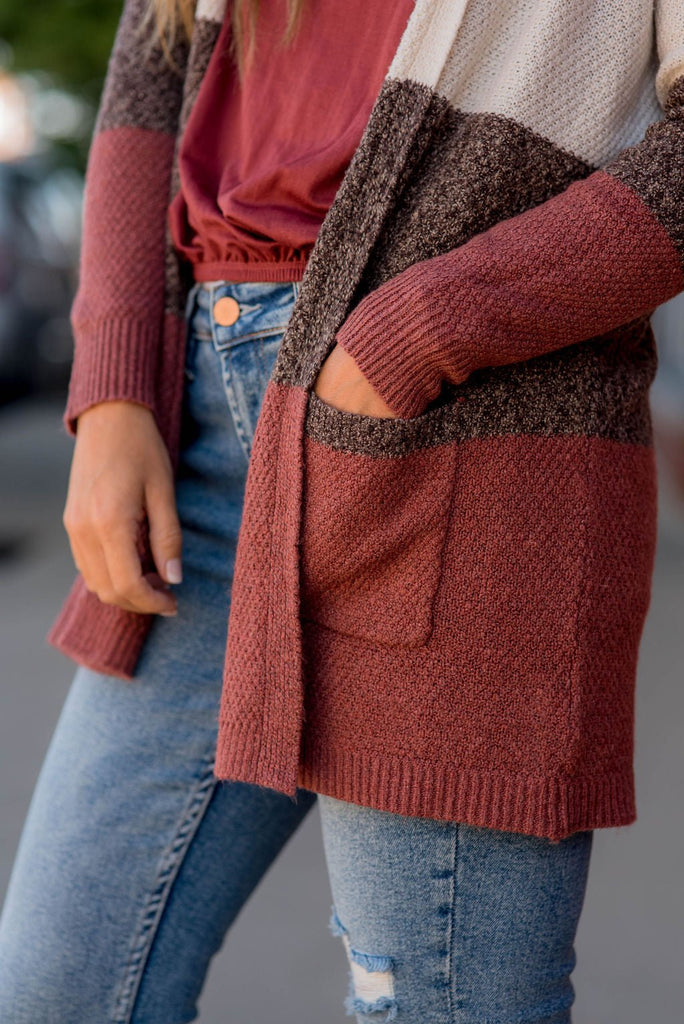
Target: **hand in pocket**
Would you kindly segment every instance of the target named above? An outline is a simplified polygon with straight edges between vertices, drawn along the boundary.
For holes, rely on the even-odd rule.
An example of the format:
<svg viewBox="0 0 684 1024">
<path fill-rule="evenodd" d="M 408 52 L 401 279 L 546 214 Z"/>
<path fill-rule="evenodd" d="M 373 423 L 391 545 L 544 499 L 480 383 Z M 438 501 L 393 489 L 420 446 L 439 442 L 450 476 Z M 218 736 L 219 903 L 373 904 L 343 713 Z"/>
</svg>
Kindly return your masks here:
<svg viewBox="0 0 684 1024">
<path fill-rule="evenodd" d="M 363 374 L 355 360 L 339 345 L 335 344 L 323 363 L 314 384 L 314 393 L 325 402 L 338 410 L 384 418 L 397 418 L 397 414 L 388 406 Z"/>
</svg>

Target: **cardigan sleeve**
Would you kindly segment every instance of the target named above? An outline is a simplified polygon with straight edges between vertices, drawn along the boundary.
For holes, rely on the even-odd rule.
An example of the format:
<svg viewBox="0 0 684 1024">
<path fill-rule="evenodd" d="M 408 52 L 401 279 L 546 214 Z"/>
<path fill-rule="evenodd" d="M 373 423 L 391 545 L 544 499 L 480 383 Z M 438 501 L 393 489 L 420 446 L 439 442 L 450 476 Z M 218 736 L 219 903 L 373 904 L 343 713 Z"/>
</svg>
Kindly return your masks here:
<svg viewBox="0 0 684 1024">
<path fill-rule="evenodd" d="M 649 125 L 641 141 L 622 150 L 612 161 L 536 207 L 499 222 L 451 251 L 413 264 L 366 295 L 341 325 L 334 340 L 355 359 L 362 372 L 397 416 L 417 416 L 439 393 L 443 380 L 461 384 L 475 369 L 522 361 L 606 333 L 652 311 L 684 289 L 684 19 L 680 0 L 660 0 L 656 13 L 656 34 L 659 58 L 655 89 L 665 116 Z"/>
<path fill-rule="evenodd" d="M 110 57 L 88 157 L 85 180 L 78 288 L 70 312 L 74 349 L 68 394 L 62 422 L 66 432 L 75 437 L 78 415 L 88 407 L 103 400 L 122 399 L 136 401 L 156 412 L 155 382 L 164 306 L 165 228 L 174 145 L 180 111 L 188 47 L 187 40 L 179 40 L 171 50 L 172 64 L 167 61 L 152 24 L 143 20 L 148 0 L 125 0 Z"/>
</svg>

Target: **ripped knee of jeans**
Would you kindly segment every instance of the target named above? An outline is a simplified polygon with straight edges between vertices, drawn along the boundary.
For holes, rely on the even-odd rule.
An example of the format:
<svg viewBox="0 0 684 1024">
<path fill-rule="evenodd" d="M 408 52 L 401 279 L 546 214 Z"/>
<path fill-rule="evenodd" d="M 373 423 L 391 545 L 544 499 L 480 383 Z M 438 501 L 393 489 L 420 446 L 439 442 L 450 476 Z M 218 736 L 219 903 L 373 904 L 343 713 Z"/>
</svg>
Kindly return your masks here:
<svg viewBox="0 0 684 1024">
<path fill-rule="evenodd" d="M 379 1024 L 391 1021 L 397 1016 L 398 1008 L 394 990 L 393 960 L 390 956 L 374 954 L 358 950 L 352 947 L 348 931 L 339 918 L 333 904 L 329 924 L 329 928 L 332 934 L 341 937 L 345 948 L 350 968 L 349 983 L 349 993 L 346 998 L 344 1004 L 347 1015 L 363 1014 L 374 1024 Z"/>
</svg>

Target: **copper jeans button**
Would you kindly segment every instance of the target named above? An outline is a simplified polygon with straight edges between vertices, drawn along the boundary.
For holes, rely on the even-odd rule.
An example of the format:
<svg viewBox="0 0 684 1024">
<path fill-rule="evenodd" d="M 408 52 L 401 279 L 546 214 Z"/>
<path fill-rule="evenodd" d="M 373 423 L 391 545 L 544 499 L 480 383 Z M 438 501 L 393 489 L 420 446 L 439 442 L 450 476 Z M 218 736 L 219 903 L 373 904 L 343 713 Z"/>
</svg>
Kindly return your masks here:
<svg viewBox="0 0 684 1024">
<path fill-rule="evenodd" d="M 230 296 L 224 296 L 216 301 L 213 308 L 213 316 L 217 324 L 224 327 L 230 326 L 236 322 L 240 315 L 240 306 L 236 299 Z"/>
</svg>

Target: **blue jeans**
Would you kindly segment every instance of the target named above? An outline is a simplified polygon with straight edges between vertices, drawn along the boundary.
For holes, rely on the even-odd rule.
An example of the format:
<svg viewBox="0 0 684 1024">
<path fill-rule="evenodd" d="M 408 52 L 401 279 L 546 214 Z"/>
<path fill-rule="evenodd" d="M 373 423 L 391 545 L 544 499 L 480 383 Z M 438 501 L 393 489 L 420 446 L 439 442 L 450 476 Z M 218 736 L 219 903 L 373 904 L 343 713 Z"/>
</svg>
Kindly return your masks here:
<svg viewBox="0 0 684 1024">
<path fill-rule="evenodd" d="M 176 495 L 183 534 L 183 583 L 176 587 L 178 616 L 155 616 L 132 682 L 78 667 L 42 765 L 23 830 L 0 923 L 0 1021 L 7 1024 L 179 1024 L 197 1019 L 196 1005 L 211 959 L 252 891 L 318 798 L 332 899 L 329 927 L 342 941 L 350 981 L 345 1010 L 359 1022 L 411 1024 L 568 1024 L 575 991 L 569 977 L 575 964 L 574 940 L 585 892 L 593 832 L 577 832 L 556 844 L 544 838 L 379 811 L 300 789 L 296 801 L 274 790 L 241 782 L 215 780 L 212 771 L 234 556 L 253 433 L 263 395 L 300 284 L 214 282 L 193 288 L 189 296 L 184 416 Z"/>
</svg>

